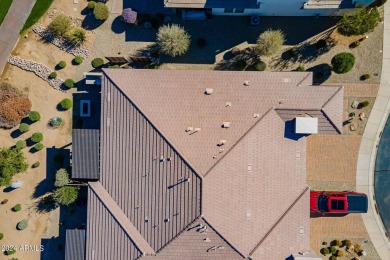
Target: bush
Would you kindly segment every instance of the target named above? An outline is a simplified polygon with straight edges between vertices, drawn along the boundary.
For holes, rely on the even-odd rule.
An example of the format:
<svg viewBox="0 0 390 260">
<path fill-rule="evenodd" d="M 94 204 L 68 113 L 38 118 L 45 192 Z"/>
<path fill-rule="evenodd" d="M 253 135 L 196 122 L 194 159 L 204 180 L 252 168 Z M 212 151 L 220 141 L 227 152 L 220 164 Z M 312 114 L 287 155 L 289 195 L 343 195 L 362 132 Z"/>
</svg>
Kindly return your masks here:
<svg viewBox="0 0 390 260">
<path fill-rule="evenodd" d="M 315 47 L 318 49 L 326 48 L 328 45 L 327 41 L 325 39 L 321 39 L 319 40 L 315 43 Z"/>
<path fill-rule="evenodd" d="M 38 161 L 36 161 L 32 166 L 32 168 L 38 168 L 40 166 L 40 162 Z"/>
<path fill-rule="evenodd" d="M 343 257 L 344 255 L 343 251 L 341 250 L 337 250 L 336 252 L 336 256 L 339 257 Z"/>
<path fill-rule="evenodd" d="M 24 220 L 20 221 L 17 225 L 17 229 L 20 230 L 25 230 L 23 229 L 27 228 L 28 224 L 28 220 Z"/>
<path fill-rule="evenodd" d="M 157 35 L 157 43 L 162 53 L 174 57 L 184 55 L 188 51 L 190 43 L 190 38 L 189 34 L 185 30 L 185 29 L 175 24 L 170 25 L 165 25 L 159 28 Z"/>
<path fill-rule="evenodd" d="M 96 2 L 95 1 L 92 1 L 88 2 L 88 8 L 90 9 L 94 9 L 96 4 Z"/>
<path fill-rule="evenodd" d="M 67 65 L 65 61 L 61 60 L 58 64 L 58 67 L 62 69 L 66 67 L 66 65 Z"/>
<path fill-rule="evenodd" d="M 357 245 L 354 245 L 354 250 L 356 253 L 360 253 L 361 250 L 362 252 L 362 249 L 360 245 L 359 244 L 355 244 Z"/>
<path fill-rule="evenodd" d="M 16 250 L 15 249 L 12 249 L 5 251 L 6 256 L 7 255 L 11 255 L 16 253 Z"/>
<path fill-rule="evenodd" d="M 332 256 L 328 259 L 331 260 L 337 260 L 337 257 L 336 256 Z"/>
<path fill-rule="evenodd" d="M 339 74 L 343 74 L 349 72 L 353 67 L 355 62 L 355 58 L 353 54 L 351 53 L 343 52 L 334 56 L 331 61 L 333 68 L 334 71 Z"/>
<path fill-rule="evenodd" d="M 345 240 L 348 241 L 348 245 L 346 244 L 347 242 L 344 242 L 344 245 L 347 245 L 345 246 L 350 247 L 352 244 L 350 240 Z M 352 111 L 349 115 L 349 117 L 354 117 L 355 115 L 354 111 L 353 113 Z"/>
<path fill-rule="evenodd" d="M 64 205 L 68 205 L 72 203 L 76 200 L 78 196 L 78 192 L 79 188 L 78 187 L 64 186 L 59 188 L 54 191 L 53 196 L 54 200 L 59 204 Z"/>
<path fill-rule="evenodd" d="M 4 234 L 2 233 L 0 233 L 0 239 L 1 241 L 4 237 Z"/>
<path fill-rule="evenodd" d="M 15 212 L 17 212 L 21 210 L 21 205 L 19 204 L 17 204 L 11 209 Z"/>
<path fill-rule="evenodd" d="M 39 132 L 37 132 L 33 134 L 31 138 L 31 139 L 34 143 L 38 143 L 42 141 L 43 139 L 43 134 Z"/>
<path fill-rule="evenodd" d="M 1 148 L 0 149 L 0 186 L 5 186 L 10 184 L 13 176 L 17 173 L 24 172 L 27 170 L 28 166 L 26 160 L 22 151 L 17 149 Z"/>
<path fill-rule="evenodd" d="M 255 70 L 260 71 L 264 71 L 266 68 L 266 64 L 262 61 L 257 62 L 254 66 Z"/>
<path fill-rule="evenodd" d="M 41 143 L 38 143 L 34 145 L 34 149 L 37 151 L 38 151 L 42 150 L 45 146 Z"/>
<path fill-rule="evenodd" d="M 121 67 L 118 65 L 110 65 L 112 66 L 108 66 L 108 68 L 117 69 Z"/>
<path fill-rule="evenodd" d="M 330 253 L 335 254 L 337 250 L 335 247 L 332 246 L 330 247 L 329 248 Z"/>
<path fill-rule="evenodd" d="M 16 145 L 16 149 L 22 149 L 26 147 L 27 145 L 25 140 L 19 140 L 18 142 L 17 140 L 15 147 Z"/>
<path fill-rule="evenodd" d="M 330 253 L 328 248 L 326 247 L 325 247 L 321 249 L 321 253 L 324 255 L 326 255 Z"/>
<path fill-rule="evenodd" d="M 19 126 L 19 131 L 23 133 L 29 131 L 30 126 L 29 125 L 25 123 L 21 123 Z"/>
<path fill-rule="evenodd" d="M 33 122 L 39 121 L 41 118 L 41 114 L 40 116 L 39 112 L 35 111 L 31 111 L 29 114 L 28 118 Z"/>
<path fill-rule="evenodd" d="M 68 98 L 64 98 L 66 99 L 63 99 L 60 103 L 61 108 L 65 110 L 67 110 L 71 108 L 72 108 L 72 100 Z"/>
<path fill-rule="evenodd" d="M 64 83 L 65 87 L 67 87 L 69 89 L 74 87 L 74 83 L 73 79 L 66 79 Z"/>
<path fill-rule="evenodd" d="M 83 57 L 79 56 L 75 56 L 74 61 L 75 64 L 79 65 L 84 61 Z"/>
<path fill-rule="evenodd" d="M 97 20 L 101 20 L 103 21 L 108 19 L 109 17 L 109 13 L 108 9 L 106 5 L 100 2 L 98 2 L 97 4 L 96 2 L 94 9 L 93 8 L 93 13 L 95 17 Z"/>
<path fill-rule="evenodd" d="M 54 117 L 50 119 L 50 125 L 53 127 L 58 127 L 62 125 L 63 123 L 63 119 L 60 117 Z"/>
<path fill-rule="evenodd" d="M 99 58 L 94 58 L 96 59 L 93 59 L 91 63 L 94 68 L 99 68 L 103 66 L 104 64 L 104 63 L 103 59 Z"/>
<path fill-rule="evenodd" d="M 370 74 L 365 74 L 361 76 L 361 80 L 366 80 L 370 78 Z"/>
<path fill-rule="evenodd" d="M 8 201 L 8 199 L 5 199 L 1 201 L 2 206 L 3 205 L 7 203 Z"/>
<path fill-rule="evenodd" d="M 369 101 L 365 100 L 367 101 L 362 101 L 364 102 L 359 103 L 358 107 L 361 108 L 367 107 L 369 105 Z"/>
<path fill-rule="evenodd" d="M 282 47 L 285 41 L 284 33 L 280 30 L 269 30 L 264 32 L 258 37 L 257 42 L 257 50 L 259 55 L 269 56 L 274 54 L 279 51 Z"/>
<path fill-rule="evenodd" d="M 54 79 L 57 78 L 57 73 L 55 72 L 51 72 L 53 73 L 50 73 L 49 77 L 50 79 Z"/>
<path fill-rule="evenodd" d="M 59 36 L 63 36 L 64 35 L 70 30 L 72 26 L 72 22 L 69 17 L 63 14 L 60 14 L 53 19 L 48 28 L 55 34 Z"/>
<path fill-rule="evenodd" d="M 342 242 L 339 240 L 334 240 L 332 244 L 335 246 L 339 246 L 338 247 L 342 246 Z"/>
<path fill-rule="evenodd" d="M 62 168 L 56 172 L 55 181 L 54 185 L 57 187 L 62 187 L 68 185 L 70 182 L 69 175 L 66 169 Z"/>
<path fill-rule="evenodd" d="M 301 72 L 305 71 L 305 70 L 304 66 L 301 65 L 297 67 L 296 70 L 297 71 Z"/>
<path fill-rule="evenodd" d="M 67 33 L 67 37 L 69 41 L 73 43 L 74 45 L 78 46 L 83 44 L 86 40 L 86 31 L 82 28 L 73 28 Z"/>
<path fill-rule="evenodd" d="M 338 31 L 342 34 L 347 36 L 354 35 L 360 35 L 369 32 L 373 31 L 380 21 L 381 20 L 380 15 L 377 8 L 362 8 L 351 15 L 345 14 L 341 20 L 337 23 Z"/>
<path fill-rule="evenodd" d="M 238 60 L 235 64 L 236 69 L 242 71 L 246 69 L 247 65 L 246 61 L 244 60 Z"/>
<path fill-rule="evenodd" d="M 207 42 L 206 41 L 204 38 L 199 38 L 196 43 L 198 44 L 196 45 L 200 48 L 201 48 L 205 47 Z"/>
</svg>

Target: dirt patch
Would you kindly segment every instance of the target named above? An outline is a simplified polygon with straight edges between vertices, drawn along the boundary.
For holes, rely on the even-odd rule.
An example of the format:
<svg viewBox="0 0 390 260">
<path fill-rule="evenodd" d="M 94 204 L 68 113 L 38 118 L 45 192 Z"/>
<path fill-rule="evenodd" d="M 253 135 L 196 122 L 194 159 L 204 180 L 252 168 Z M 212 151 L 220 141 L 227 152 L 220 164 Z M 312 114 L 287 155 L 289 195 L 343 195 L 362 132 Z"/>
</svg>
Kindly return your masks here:
<svg viewBox="0 0 390 260">
<path fill-rule="evenodd" d="M 349 47 L 352 43 L 357 41 L 363 37 L 364 37 L 364 35 L 352 36 L 345 36 L 340 34 L 337 30 L 333 30 L 331 34 L 330 33 L 330 38 L 334 40 L 339 45 L 346 46 L 344 47 Z"/>
</svg>

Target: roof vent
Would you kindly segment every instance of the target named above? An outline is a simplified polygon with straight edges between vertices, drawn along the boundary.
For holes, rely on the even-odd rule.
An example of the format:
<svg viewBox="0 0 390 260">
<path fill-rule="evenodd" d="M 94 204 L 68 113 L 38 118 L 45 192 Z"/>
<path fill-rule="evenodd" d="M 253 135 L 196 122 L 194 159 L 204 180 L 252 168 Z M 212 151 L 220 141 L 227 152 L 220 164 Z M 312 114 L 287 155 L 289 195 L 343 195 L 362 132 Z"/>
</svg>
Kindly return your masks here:
<svg viewBox="0 0 390 260">
<path fill-rule="evenodd" d="M 226 107 L 231 107 L 232 105 L 232 103 L 230 102 L 226 102 Z"/>
<path fill-rule="evenodd" d="M 160 163 L 163 163 L 165 161 L 164 156 L 161 156 L 160 159 Z"/>
<path fill-rule="evenodd" d="M 227 143 L 227 140 L 220 140 L 218 144 L 218 146 L 221 146 Z"/>
<path fill-rule="evenodd" d="M 202 241 L 207 242 L 211 242 L 211 240 L 207 237 Z"/>
<path fill-rule="evenodd" d="M 231 122 L 223 122 L 222 127 L 225 128 L 230 128 L 231 124 Z"/>
<path fill-rule="evenodd" d="M 163 221 L 166 223 L 168 223 L 169 222 L 169 218 L 167 218 Z"/>
<path fill-rule="evenodd" d="M 172 157 L 167 157 L 167 161 L 171 161 L 172 159 Z"/>
<path fill-rule="evenodd" d="M 224 151 L 224 149 L 219 149 L 219 154 L 223 153 Z"/>
<path fill-rule="evenodd" d="M 186 132 L 189 132 L 194 130 L 194 127 L 187 127 Z"/>
<path fill-rule="evenodd" d="M 254 118 L 259 118 L 260 116 L 260 114 L 254 114 Z"/>
<path fill-rule="evenodd" d="M 291 78 L 282 78 L 282 82 L 284 83 L 288 83 L 291 82 Z"/>
<path fill-rule="evenodd" d="M 244 85 L 247 86 L 251 85 L 250 84 L 250 82 L 248 81 L 244 81 Z"/>
<path fill-rule="evenodd" d="M 302 227 L 300 227 L 300 234 L 304 234 L 304 228 Z"/>
<path fill-rule="evenodd" d="M 194 131 L 196 132 L 200 132 L 201 130 L 201 128 L 195 128 Z"/>
<path fill-rule="evenodd" d="M 206 88 L 205 93 L 207 95 L 211 95 L 213 93 L 214 89 L 210 88 Z"/>
<path fill-rule="evenodd" d="M 145 217 L 145 223 L 148 223 L 149 221 L 148 217 Z"/>
<path fill-rule="evenodd" d="M 279 104 L 283 104 L 284 103 L 284 99 L 280 99 L 278 100 Z"/>
</svg>

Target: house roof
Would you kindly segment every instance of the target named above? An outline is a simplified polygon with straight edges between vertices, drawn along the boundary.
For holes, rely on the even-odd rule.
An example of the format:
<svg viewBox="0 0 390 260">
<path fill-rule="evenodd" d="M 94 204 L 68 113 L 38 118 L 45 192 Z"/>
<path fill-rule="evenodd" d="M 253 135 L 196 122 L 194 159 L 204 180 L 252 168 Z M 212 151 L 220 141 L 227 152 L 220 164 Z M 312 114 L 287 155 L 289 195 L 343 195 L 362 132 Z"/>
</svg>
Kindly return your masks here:
<svg viewBox="0 0 390 260">
<path fill-rule="evenodd" d="M 72 161 L 72 178 L 81 179 L 99 179 L 99 130 L 93 129 L 73 129 L 72 134 L 72 154 L 73 152 Z"/>
<path fill-rule="evenodd" d="M 66 230 L 66 234 L 65 253 L 65 260 L 84 260 L 85 258 L 85 242 L 86 238 L 84 229 L 80 230 L 74 229 L 72 230 Z"/>
</svg>

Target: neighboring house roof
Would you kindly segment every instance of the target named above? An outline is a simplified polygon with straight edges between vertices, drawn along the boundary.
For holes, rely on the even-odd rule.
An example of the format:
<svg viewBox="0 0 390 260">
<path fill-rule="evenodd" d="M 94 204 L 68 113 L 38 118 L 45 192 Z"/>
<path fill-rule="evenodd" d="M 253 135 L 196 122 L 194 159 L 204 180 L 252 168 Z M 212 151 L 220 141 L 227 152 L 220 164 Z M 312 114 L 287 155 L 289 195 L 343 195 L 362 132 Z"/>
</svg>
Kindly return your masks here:
<svg viewBox="0 0 390 260">
<path fill-rule="evenodd" d="M 260 7 L 260 3 L 257 2 L 257 0 L 234 0 L 230 1 L 218 0 L 166 0 L 164 1 L 164 5 L 165 7 L 176 8 L 225 8 L 248 9 L 257 9 Z"/>
<path fill-rule="evenodd" d="M 65 260 L 84 260 L 85 258 L 85 240 L 86 242 L 85 230 L 80 230 L 74 229 L 72 230 L 66 230 L 66 234 L 65 253 Z"/>
<path fill-rule="evenodd" d="M 73 129 L 72 134 L 72 178 L 79 179 L 99 179 L 99 130 L 91 129 Z"/>
</svg>

